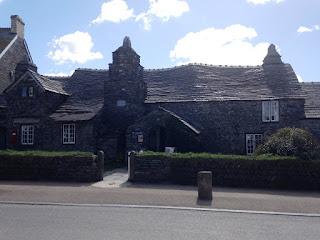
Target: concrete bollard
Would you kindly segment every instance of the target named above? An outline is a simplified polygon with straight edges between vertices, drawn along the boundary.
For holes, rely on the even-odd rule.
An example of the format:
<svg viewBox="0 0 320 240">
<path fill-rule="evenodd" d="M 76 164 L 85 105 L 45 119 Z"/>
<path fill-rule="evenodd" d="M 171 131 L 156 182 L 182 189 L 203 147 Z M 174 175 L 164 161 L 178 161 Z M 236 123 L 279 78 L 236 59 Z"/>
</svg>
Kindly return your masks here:
<svg viewBox="0 0 320 240">
<path fill-rule="evenodd" d="M 200 171 L 202 172 L 198 172 L 198 198 L 202 200 L 212 200 L 212 173 L 209 171 Z"/>
<path fill-rule="evenodd" d="M 135 152 L 130 152 L 128 159 L 128 170 L 129 176 L 128 181 L 133 182 L 135 177 Z"/>
</svg>

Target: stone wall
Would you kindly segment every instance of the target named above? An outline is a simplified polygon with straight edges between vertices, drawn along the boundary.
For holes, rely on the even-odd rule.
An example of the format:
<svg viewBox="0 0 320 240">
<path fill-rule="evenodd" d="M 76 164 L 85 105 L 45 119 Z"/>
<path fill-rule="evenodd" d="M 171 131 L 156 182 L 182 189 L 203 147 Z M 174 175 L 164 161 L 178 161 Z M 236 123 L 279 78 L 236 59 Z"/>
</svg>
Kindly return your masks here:
<svg viewBox="0 0 320 240">
<path fill-rule="evenodd" d="M 57 181 L 86 182 L 93 182 L 103 180 L 104 164 L 103 154 L 99 156 L 95 155 L 91 157 L 63 156 L 48 157 L 36 156 L 1 155 L 0 160 L 0 180 L 34 180 Z"/>
<path fill-rule="evenodd" d="M 286 99 L 279 100 L 280 112 L 280 117 L 279 122 L 262 122 L 262 101 L 237 101 L 203 102 L 189 102 L 169 103 L 149 104 L 148 108 L 152 108 L 152 112 L 139 120 L 131 127 L 127 131 L 127 146 L 129 151 L 137 148 L 132 142 L 130 136 L 131 132 L 142 132 L 144 136 L 144 143 L 139 146 L 142 149 L 149 149 L 149 132 L 152 127 L 158 125 L 165 128 L 166 132 L 165 146 L 178 147 L 179 152 L 191 151 L 196 152 L 209 152 L 235 154 L 246 154 L 246 134 L 262 134 L 264 138 L 274 133 L 279 129 L 285 127 L 300 127 L 300 119 L 305 118 L 304 109 L 304 100 Z M 172 115 L 171 117 L 164 113 L 161 114 L 158 109 L 159 106 L 175 113 L 201 130 L 200 134 L 195 134 L 180 122 L 172 120 Z"/>
<path fill-rule="evenodd" d="M 134 158 L 134 166 L 130 166 L 134 168 L 134 176 L 129 176 L 131 181 L 151 183 L 152 182 L 169 182 L 179 184 L 193 185 L 197 184 L 197 173 L 201 171 L 212 171 L 213 186 L 238 187 L 263 188 L 284 189 L 303 189 L 320 190 L 320 161 L 281 160 L 255 160 L 233 159 L 180 159 L 168 158 L 161 156 L 149 157 L 135 156 Z M 132 156 L 128 161 L 131 163 Z"/>
</svg>

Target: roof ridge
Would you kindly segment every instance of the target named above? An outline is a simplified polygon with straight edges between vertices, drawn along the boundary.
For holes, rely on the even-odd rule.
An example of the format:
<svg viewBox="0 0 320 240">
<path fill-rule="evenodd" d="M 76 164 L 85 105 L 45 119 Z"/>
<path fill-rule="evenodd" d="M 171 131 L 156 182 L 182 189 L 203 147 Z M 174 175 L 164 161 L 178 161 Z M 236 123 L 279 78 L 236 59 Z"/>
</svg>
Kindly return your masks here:
<svg viewBox="0 0 320 240">
<path fill-rule="evenodd" d="M 98 69 L 84 68 L 78 68 L 74 70 L 77 71 L 102 71 L 100 72 L 105 71 L 110 71 L 107 69 Z"/>
<path fill-rule="evenodd" d="M 205 66 L 209 67 L 226 68 L 260 68 L 263 66 L 261 65 L 217 65 L 202 63 L 190 63 L 188 64 L 187 64 L 176 66 L 169 68 L 150 69 L 143 69 L 146 71 L 165 71 L 175 69 L 177 69 L 190 66 Z"/>
</svg>

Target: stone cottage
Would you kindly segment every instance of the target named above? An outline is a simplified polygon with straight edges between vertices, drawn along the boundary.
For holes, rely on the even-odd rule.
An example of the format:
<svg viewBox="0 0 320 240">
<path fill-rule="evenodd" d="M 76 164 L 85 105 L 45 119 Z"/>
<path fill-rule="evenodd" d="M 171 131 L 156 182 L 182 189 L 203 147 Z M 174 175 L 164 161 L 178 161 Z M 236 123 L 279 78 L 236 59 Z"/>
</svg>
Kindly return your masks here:
<svg viewBox="0 0 320 240">
<path fill-rule="evenodd" d="M 17 16 L 12 16 L 12 29 L 0 28 L 0 82 L 1 92 L 0 139 L 1 148 L 24 150 L 87 151 L 96 152 L 102 149 L 108 158 L 124 156 L 127 151 L 136 150 L 164 151 L 166 147 L 175 147 L 178 152 L 199 151 L 239 154 L 251 154 L 264 138 L 280 128 L 289 126 L 302 127 L 314 133 L 320 139 L 319 121 L 320 117 L 320 103 L 319 99 L 320 83 L 299 83 L 291 65 L 283 63 L 273 44 L 271 44 L 261 66 L 215 66 L 204 64 L 191 64 L 167 69 L 147 70 L 140 65 L 140 57 L 132 47 L 130 39 L 126 36 L 122 45 L 113 53 L 113 61 L 106 70 L 86 69 L 77 69 L 71 77 L 48 77 L 38 74 L 23 37 L 23 21 Z"/>
</svg>

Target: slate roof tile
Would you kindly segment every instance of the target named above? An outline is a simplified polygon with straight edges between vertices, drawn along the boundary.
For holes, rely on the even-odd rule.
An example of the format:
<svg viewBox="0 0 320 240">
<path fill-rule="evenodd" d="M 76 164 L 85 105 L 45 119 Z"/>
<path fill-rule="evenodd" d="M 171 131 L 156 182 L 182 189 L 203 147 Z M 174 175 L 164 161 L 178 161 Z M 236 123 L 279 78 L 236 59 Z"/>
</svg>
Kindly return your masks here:
<svg viewBox="0 0 320 240">
<path fill-rule="evenodd" d="M 50 78 L 61 82 L 64 87 L 65 91 L 70 95 L 67 99 L 54 113 L 49 116 L 56 121 L 84 121 L 92 119 L 100 110 L 103 106 L 104 98 L 104 83 L 108 78 L 108 70 L 77 69 L 71 77 L 60 78 L 50 77 Z"/>
<path fill-rule="evenodd" d="M 305 110 L 306 118 L 320 118 L 320 82 L 304 82 L 302 83 L 301 84 L 302 88 L 306 95 L 305 104 Z"/>
<path fill-rule="evenodd" d="M 261 66 L 237 67 L 231 66 L 225 67 L 206 65 L 189 65 L 161 70 L 144 70 L 144 81 L 146 82 L 148 91 L 145 103 L 170 102 L 204 101 L 250 100 L 277 99 L 286 98 L 304 98 L 304 94 L 294 72 L 289 64 L 282 64 L 271 67 L 265 68 Z"/>
<path fill-rule="evenodd" d="M 9 28 L 0 28 L 0 54 L 1 54 L 3 50 L 7 47 L 16 35 L 16 34 L 11 33 L 11 29 Z"/>
</svg>

